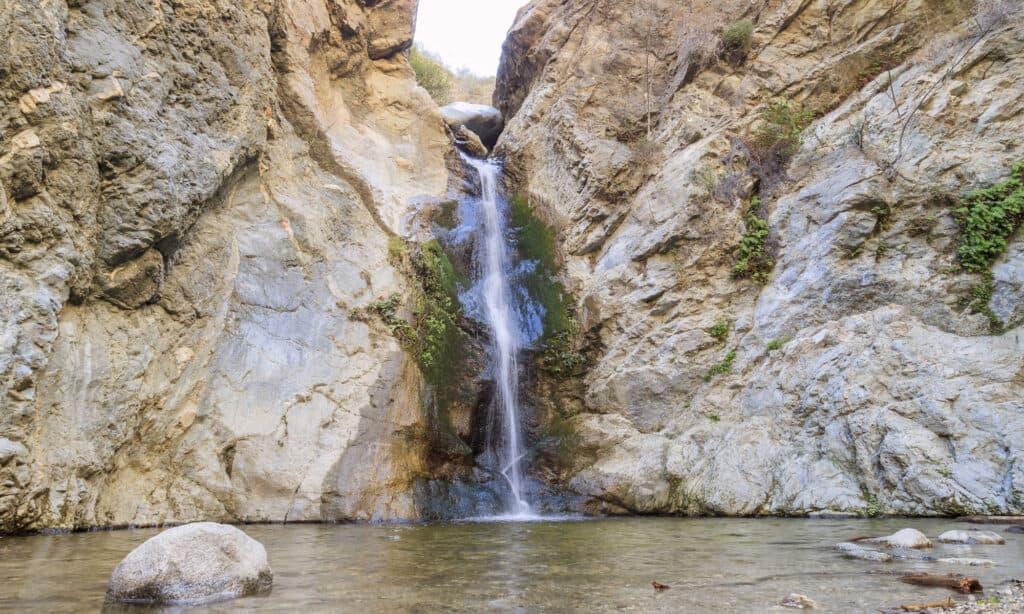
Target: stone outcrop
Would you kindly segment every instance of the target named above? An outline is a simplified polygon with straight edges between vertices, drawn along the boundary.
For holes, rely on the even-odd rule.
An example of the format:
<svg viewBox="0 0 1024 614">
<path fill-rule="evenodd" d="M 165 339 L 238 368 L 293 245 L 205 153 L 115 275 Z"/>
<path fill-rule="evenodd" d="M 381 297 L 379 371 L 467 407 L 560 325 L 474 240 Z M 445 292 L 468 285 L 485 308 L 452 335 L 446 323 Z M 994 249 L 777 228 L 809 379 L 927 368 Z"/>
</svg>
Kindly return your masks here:
<svg viewBox="0 0 1024 614">
<path fill-rule="evenodd" d="M 572 379 L 549 381 L 549 413 L 565 419 L 577 448 L 556 481 L 591 499 L 590 510 L 643 513 L 800 514 L 824 510 L 915 514 L 1018 513 L 1024 508 L 1024 344 L 1021 323 L 1024 237 L 1018 232 L 993 266 L 990 298 L 982 275 L 966 272 L 957 261 L 959 199 L 970 191 L 1004 181 L 1021 156 L 1016 137 L 1024 128 L 1024 21 L 1018 3 L 854 0 L 839 2 L 640 2 L 535 0 L 522 9 L 505 45 L 495 99 L 508 124 L 496 150 L 508 159 L 509 185 L 558 231 L 565 285 L 574 295 L 579 328 L 573 346 L 588 362 Z M 769 261 L 759 280 L 734 274 L 738 246 L 753 216 L 766 226 L 759 240 Z"/>
<path fill-rule="evenodd" d="M 454 130 L 462 126 L 476 134 L 487 147 L 493 147 L 500 135 L 504 126 L 502 113 L 496 108 L 483 105 L 465 102 L 454 102 L 441 108 L 441 112 L 447 124 Z"/>
<path fill-rule="evenodd" d="M 225 600 L 270 591 L 273 581 L 273 575 L 264 546 L 233 526 L 206 522 L 199 522 L 169 529 L 148 540 L 131 551 L 113 570 L 106 597 L 110 601 L 155 604 L 199 604 Z"/>
<path fill-rule="evenodd" d="M 416 1 L 366 2 L 359 0 L 120 2 L 47 2 L 19 0 L 0 8 L 0 306 L 0 531 L 213 520 L 288 520 L 416 518 L 421 512 L 412 487 L 431 474 L 420 444 L 430 425 L 422 406 L 423 381 L 413 360 L 365 308 L 379 297 L 410 292 L 409 276 L 389 262 L 388 243 L 403 232 L 411 201 L 447 192 L 450 144 L 440 112 L 416 84 L 402 51 L 410 44 Z"/>
</svg>

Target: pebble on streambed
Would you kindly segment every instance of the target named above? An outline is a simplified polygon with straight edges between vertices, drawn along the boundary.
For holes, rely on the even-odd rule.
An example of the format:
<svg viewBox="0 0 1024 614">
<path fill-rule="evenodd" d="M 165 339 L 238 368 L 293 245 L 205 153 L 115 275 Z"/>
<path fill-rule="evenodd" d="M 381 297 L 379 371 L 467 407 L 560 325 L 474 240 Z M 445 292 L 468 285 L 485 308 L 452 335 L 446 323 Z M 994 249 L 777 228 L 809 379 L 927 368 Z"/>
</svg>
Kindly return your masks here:
<svg viewBox="0 0 1024 614">
<path fill-rule="evenodd" d="M 198 522 L 166 530 L 135 548 L 117 565 L 110 579 L 106 598 L 110 602 L 157 604 L 202 604 L 267 592 L 271 589 L 273 577 L 264 546 L 233 526 L 209 522 Z"/>
</svg>

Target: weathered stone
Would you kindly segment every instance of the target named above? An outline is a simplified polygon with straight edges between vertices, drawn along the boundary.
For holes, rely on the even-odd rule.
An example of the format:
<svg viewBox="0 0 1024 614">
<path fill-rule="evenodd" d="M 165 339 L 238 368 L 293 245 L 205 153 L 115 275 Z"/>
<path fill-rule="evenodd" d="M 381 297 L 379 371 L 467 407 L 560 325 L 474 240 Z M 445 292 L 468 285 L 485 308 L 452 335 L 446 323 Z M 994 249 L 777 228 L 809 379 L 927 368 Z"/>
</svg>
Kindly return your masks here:
<svg viewBox="0 0 1024 614">
<path fill-rule="evenodd" d="M 384 325 L 360 315 L 378 296 L 411 293 L 407 272 L 388 263 L 389 237 L 402 231 L 415 202 L 447 196 L 449 137 L 436 105 L 422 92 L 401 53 L 371 61 L 368 38 L 410 40 L 413 2 L 314 1 L 243 5 L 197 0 L 177 1 L 173 8 L 98 0 L 85 9 L 58 3 L 6 6 L 0 19 L 0 48 L 0 74 L 10 113 L 0 124 L 0 181 L 7 200 L 0 213 L 0 435 L 17 445 L 17 453 L 1 466 L 0 531 L 215 520 L 236 521 L 416 518 L 420 507 L 412 486 L 429 468 L 416 434 L 428 428 L 419 370 Z"/>
<path fill-rule="evenodd" d="M 561 475 L 565 483 L 593 500 L 592 506 L 648 513 L 801 514 L 819 510 L 911 514 L 1020 513 L 1024 502 L 1010 485 L 1024 483 L 1024 431 L 1019 269 L 1023 239 L 1019 232 L 994 266 L 993 312 L 1014 329 L 993 337 L 988 317 L 963 307 L 982 277 L 964 273 L 957 264 L 959 230 L 955 213 L 960 196 L 1004 180 L 1021 153 L 1006 139 L 1024 130 L 1024 22 L 1017 6 L 997 27 L 980 29 L 965 2 L 948 11 L 916 3 L 852 0 L 836 13 L 817 3 L 727 1 L 708 4 L 653 0 L 642 9 L 606 0 L 534 0 L 520 11 L 505 46 L 495 97 L 507 124 L 495 153 L 506 158 L 510 186 L 555 227 L 565 266 L 562 280 L 574 296 L 588 368 L 572 380 L 546 383 L 563 397 L 539 401 L 551 416 L 570 402 L 580 451 Z M 762 164 L 749 146 L 770 103 L 791 119 L 796 111 L 821 114 L 804 132 L 789 163 Z M 770 231 L 764 246 L 775 262 L 762 284 L 732 276 L 753 197 Z M 728 62 L 717 57 L 720 30 L 742 13 L 756 25 L 745 60 Z M 721 342 L 706 332 L 723 320 L 731 326 Z M 990 72 L 979 68 L 991 57 L 1000 57 Z"/>
<path fill-rule="evenodd" d="M 107 600 L 155 604 L 192 604 L 207 603 L 271 591 L 273 576 L 264 546 L 235 527 L 207 522 L 201 522 L 168 529 L 137 547 L 117 565 L 108 584 Z"/>
<path fill-rule="evenodd" d="M 463 125 L 460 125 L 454 132 L 457 147 L 465 151 L 472 156 L 484 158 L 489 154 L 488 150 L 483 144 L 477 135 Z"/>
<path fill-rule="evenodd" d="M 791 593 L 781 601 L 779 605 L 783 607 L 797 609 L 816 609 L 818 606 L 816 602 L 808 597 L 807 596 L 795 593 Z"/>
<path fill-rule="evenodd" d="M 877 562 L 889 562 L 893 560 L 893 556 L 886 553 L 866 548 L 853 543 L 845 542 L 836 545 L 836 549 L 841 552 L 846 557 Z"/>
<path fill-rule="evenodd" d="M 880 543 L 892 548 L 931 548 L 933 544 L 923 533 L 915 529 L 909 528 L 905 528 L 891 535 L 863 540 L 863 541 L 873 543 Z"/>
<path fill-rule="evenodd" d="M 985 567 L 991 567 L 995 564 L 992 560 L 985 559 L 950 557 L 937 559 L 937 562 L 946 564 L 962 566 Z"/>
<path fill-rule="evenodd" d="M 936 540 L 942 543 L 967 544 L 1005 544 L 1005 539 L 997 533 L 991 531 L 977 530 L 953 530 L 942 533 Z"/>
<path fill-rule="evenodd" d="M 151 302 L 156 298 L 164 278 L 164 262 L 162 254 L 154 249 L 149 249 L 139 257 L 103 275 L 101 283 L 101 290 L 105 298 L 115 305 L 127 309 L 134 309 Z"/>
</svg>

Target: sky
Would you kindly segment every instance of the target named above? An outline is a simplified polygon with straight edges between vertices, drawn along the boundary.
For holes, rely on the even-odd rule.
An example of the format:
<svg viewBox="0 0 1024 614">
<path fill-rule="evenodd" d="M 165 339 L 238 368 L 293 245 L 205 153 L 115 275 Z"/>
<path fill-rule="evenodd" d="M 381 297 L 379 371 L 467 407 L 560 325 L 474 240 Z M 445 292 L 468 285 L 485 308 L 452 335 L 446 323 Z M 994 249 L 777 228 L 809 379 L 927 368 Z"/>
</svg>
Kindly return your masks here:
<svg viewBox="0 0 1024 614">
<path fill-rule="evenodd" d="M 496 74 L 501 52 L 501 46 L 518 10 L 528 0 L 420 0 L 417 20 L 415 40 L 424 48 L 439 55 L 452 68 L 457 69 L 465 67 L 479 76 L 492 76 Z"/>
</svg>

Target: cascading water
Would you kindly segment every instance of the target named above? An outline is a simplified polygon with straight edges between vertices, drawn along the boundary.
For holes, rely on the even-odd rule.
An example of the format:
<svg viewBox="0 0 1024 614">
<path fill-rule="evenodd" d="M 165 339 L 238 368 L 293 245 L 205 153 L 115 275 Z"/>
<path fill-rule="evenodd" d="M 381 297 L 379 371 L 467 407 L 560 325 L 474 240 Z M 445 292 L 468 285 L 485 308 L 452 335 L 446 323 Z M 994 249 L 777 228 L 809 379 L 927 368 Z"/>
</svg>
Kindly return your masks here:
<svg viewBox="0 0 1024 614">
<path fill-rule="evenodd" d="M 512 272 L 506 220 L 500 207 L 498 188 L 500 168 L 495 162 L 465 157 L 466 162 L 479 172 L 481 188 L 478 228 L 478 247 L 480 274 L 479 290 L 484 318 L 491 332 L 490 366 L 495 382 L 495 394 L 491 409 L 492 413 L 488 431 L 486 457 L 507 481 L 511 492 L 511 500 L 506 511 L 511 517 L 528 517 L 534 515 L 524 493 L 523 460 L 525 454 L 519 412 L 518 393 L 519 381 L 518 360 L 521 347 L 520 330 L 517 314 L 514 308 L 510 278 Z"/>
</svg>

